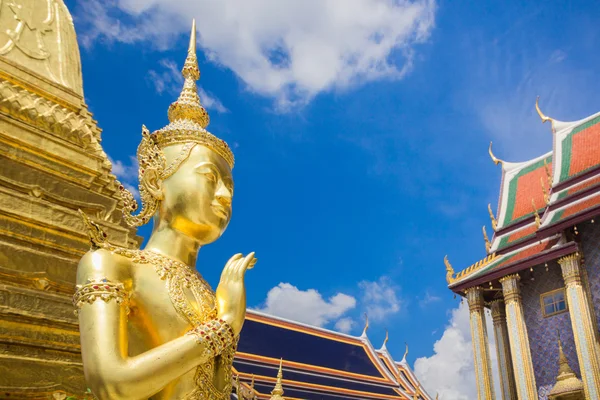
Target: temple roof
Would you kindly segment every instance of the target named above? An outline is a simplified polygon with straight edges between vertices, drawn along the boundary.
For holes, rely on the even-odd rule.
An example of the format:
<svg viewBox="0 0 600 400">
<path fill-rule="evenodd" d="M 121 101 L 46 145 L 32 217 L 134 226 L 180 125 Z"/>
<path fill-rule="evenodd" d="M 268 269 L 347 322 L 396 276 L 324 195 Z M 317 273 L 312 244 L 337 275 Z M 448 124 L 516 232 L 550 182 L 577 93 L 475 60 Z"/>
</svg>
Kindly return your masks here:
<svg viewBox="0 0 600 400">
<path fill-rule="evenodd" d="M 451 265 L 447 262 L 448 284 L 454 290 L 459 290 L 467 285 L 496 275 L 503 270 L 518 272 L 519 268 L 527 268 L 537 254 L 560 254 L 550 249 L 568 245 L 564 242 L 558 243 L 557 235 L 566 229 L 573 228 L 579 223 L 590 220 L 600 215 L 600 113 L 572 122 L 563 122 L 547 117 L 537 108 L 542 121 L 552 121 L 553 145 L 552 151 L 528 161 L 515 163 L 503 161 L 494 156 L 490 147 L 490 155 L 495 163 L 502 165 L 502 174 L 496 218 L 489 208 L 494 234 L 489 243 L 486 235 L 487 251 L 486 257 L 455 275 Z M 570 247 L 577 246 L 571 242 Z"/>
<path fill-rule="evenodd" d="M 241 382 L 249 382 L 254 375 L 257 398 L 269 398 L 269 394 L 275 383 L 275 379 L 281 358 L 283 358 L 283 384 L 286 399 L 412 399 L 416 390 L 423 400 L 429 398 L 406 363 L 399 367 L 387 351 L 375 350 L 366 335 L 356 337 L 275 317 L 252 310 L 248 311 L 234 363 L 235 373 L 239 374 Z"/>
</svg>

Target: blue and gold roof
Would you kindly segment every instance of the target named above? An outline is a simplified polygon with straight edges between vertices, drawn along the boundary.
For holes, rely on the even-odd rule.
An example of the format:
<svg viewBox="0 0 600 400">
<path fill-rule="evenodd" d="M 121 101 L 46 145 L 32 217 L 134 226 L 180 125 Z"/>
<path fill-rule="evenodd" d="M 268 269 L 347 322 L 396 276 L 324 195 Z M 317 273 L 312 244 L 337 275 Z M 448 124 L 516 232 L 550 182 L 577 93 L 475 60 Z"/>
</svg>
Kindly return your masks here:
<svg viewBox="0 0 600 400">
<path fill-rule="evenodd" d="M 421 387 L 406 363 L 400 364 L 394 361 L 389 352 L 374 349 L 366 334 L 357 337 L 294 322 L 255 311 L 248 310 L 234 363 L 235 372 L 246 385 L 254 378 L 255 382 L 254 387 L 257 398 L 268 400 L 270 391 L 275 383 L 280 361 L 283 358 L 283 383 L 286 399 L 413 399 L 416 391 L 417 398 L 430 399 Z"/>
</svg>

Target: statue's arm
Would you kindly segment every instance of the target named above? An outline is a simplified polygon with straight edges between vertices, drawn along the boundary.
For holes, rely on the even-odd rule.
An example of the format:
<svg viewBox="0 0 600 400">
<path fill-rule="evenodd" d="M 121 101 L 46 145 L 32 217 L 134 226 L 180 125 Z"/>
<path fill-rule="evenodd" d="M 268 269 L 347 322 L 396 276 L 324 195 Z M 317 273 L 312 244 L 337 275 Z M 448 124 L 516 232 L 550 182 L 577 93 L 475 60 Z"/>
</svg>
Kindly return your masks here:
<svg viewBox="0 0 600 400">
<path fill-rule="evenodd" d="M 83 363 L 86 379 L 92 390 L 100 399 L 146 399 L 159 391 L 175 379 L 218 354 L 226 344 L 216 343 L 214 339 L 206 340 L 198 335 L 185 335 L 134 357 L 128 357 L 127 316 L 127 292 L 131 284 L 128 265 L 106 250 L 96 250 L 85 255 L 79 265 L 77 275 L 78 290 L 74 299 L 80 299 L 78 306 Z M 90 298 L 90 293 L 108 294 L 108 300 Z M 108 280 L 104 287 L 93 283 L 104 279 Z M 219 323 L 212 320 L 209 324 Z"/>
</svg>

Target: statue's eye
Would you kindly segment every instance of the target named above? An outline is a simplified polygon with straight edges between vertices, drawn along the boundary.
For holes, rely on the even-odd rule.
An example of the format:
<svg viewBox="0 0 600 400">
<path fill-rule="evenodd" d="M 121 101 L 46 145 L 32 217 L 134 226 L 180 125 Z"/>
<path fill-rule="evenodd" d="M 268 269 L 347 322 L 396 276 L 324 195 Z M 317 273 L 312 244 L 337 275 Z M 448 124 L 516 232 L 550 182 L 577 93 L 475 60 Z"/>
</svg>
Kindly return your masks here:
<svg viewBox="0 0 600 400">
<path fill-rule="evenodd" d="M 215 173 L 211 171 L 208 171 L 204 173 L 204 174 L 210 182 L 216 183 L 217 181 L 217 177 Z"/>
</svg>

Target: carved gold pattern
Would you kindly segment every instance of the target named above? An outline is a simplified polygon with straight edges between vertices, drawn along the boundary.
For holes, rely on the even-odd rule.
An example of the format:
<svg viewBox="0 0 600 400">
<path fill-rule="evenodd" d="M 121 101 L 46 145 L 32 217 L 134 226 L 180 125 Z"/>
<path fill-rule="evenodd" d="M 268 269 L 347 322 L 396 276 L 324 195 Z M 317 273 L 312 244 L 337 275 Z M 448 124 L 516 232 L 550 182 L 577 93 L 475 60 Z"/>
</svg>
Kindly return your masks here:
<svg viewBox="0 0 600 400">
<path fill-rule="evenodd" d="M 62 0 L 54 0 L 36 1 L 13 0 L 0 3 L 0 24 L 3 28 L 0 34 L 0 55 L 18 64 L 43 77 L 66 87 L 78 94 L 83 96 L 80 59 L 79 52 L 72 19 Z"/>
<path fill-rule="evenodd" d="M 123 284 L 119 282 L 112 282 L 105 278 L 101 278 L 97 279 L 88 279 L 86 284 L 76 286 L 76 291 L 73 297 L 73 304 L 76 308 L 75 313 L 85 304 L 91 304 L 98 300 L 103 300 L 104 302 L 108 302 L 114 299 L 118 304 L 126 306 L 126 312 L 129 313 L 129 301 L 130 295 L 128 291 L 126 291 Z"/>
<path fill-rule="evenodd" d="M 449 284 L 454 283 L 476 272 L 490 264 L 491 262 L 495 261 L 497 257 L 496 253 L 492 253 L 487 256 L 483 259 L 475 263 L 461 271 L 456 274 L 456 275 Z"/>
</svg>

